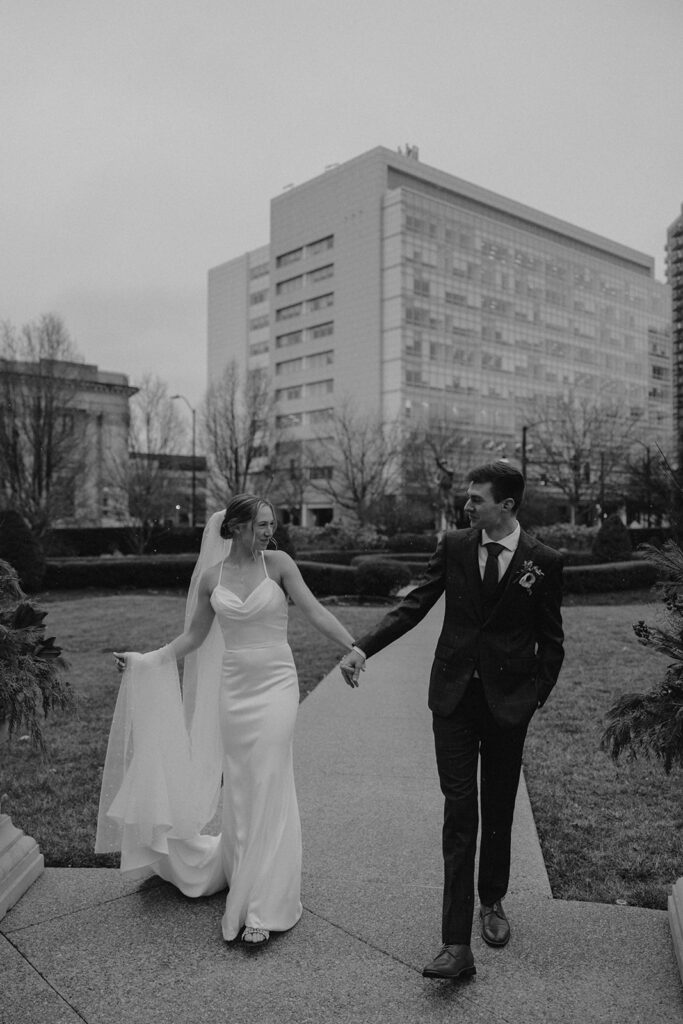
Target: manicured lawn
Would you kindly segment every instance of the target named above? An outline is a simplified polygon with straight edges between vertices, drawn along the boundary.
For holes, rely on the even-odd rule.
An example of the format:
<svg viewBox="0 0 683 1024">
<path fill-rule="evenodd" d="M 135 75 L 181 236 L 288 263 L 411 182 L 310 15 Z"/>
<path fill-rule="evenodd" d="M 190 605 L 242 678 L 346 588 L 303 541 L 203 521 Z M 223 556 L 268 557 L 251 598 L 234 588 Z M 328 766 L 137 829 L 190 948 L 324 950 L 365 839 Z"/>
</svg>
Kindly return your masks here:
<svg viewBox="0 0 683 1024">
<path fill-rule="evenodd" d="M 668 660 L 639 646 L 630 627 L 639 619 L 656 622 L 657 606 L 643 605 L 577 606 L 565 608 L 566 658 L 559 682 L 548 702 L 531 723 L 525 750 L 525 774 L 553 893 L 558 898 L 604 902 L 622 900 L 637 906 L 665 909 L 669 887 L 683 872 L 683 779 L 679 769 L 667 777 L 659 764 L 644 760 L 614 764 L 599 748 L 603 715 L 619 694 L 644 690 L 662 676 Z"/>
<path fill-rule="evenodd" d="M 680 771 L 667 777 L 659 765 L 645 762 L 615 766 L 599 748 L 602 715 L 619 693 L 646 688 L 662 671 L 666 661 L 637 645 L 630 624 L 643 617 L 652 622 L 656 610 L 641 604 L 578 604 L 575 597 L 565 610 L 567 657 L 560 681 L 547 706 L 534 718 L 526 744 L 525 773 L 554 895 L 559 898 L 612 902 L 618 899 L 639 906 L 665 908 L 669 886 L 683 871 L 683 812 Z M 77 719 L 53 719 L 45 729 L 51 761 L 43 765 L 21 740 L 1 751 L 0 784 L 4 810 L 39 843 L 48 864 L 55 866 L 115 865 L 116 858 L 95 857 L 92 852 L 101 771 L 111 715 L 120 680 L 111 660 L 112 649 L 153 649 L 180 632 L 185 598 L 175 594 L 133 594 L 117 595 L 53 595 L 37 604 L 48 609 L 48 631 L 55 634 L 67 654 L 80 707 Z M 299 671 L 303 698 L 338 661 L 339 650 L 309 627 L 296 608 L 290 609 L 290 639 Z M 381 607 L 338 606 L 332 609 L 354 634 L 362 631 L 384 614 Z"/>
<path fill-rule="evenodd" d="M 100 782 L 111 718 L 120 682 L 111 654 L 112 650 L 151 650 L 159 647 L 182 631 L 185 598 L 176 594 L 135 593 L 94 596 L 80 594 L 50 595 L 47 601 L 36 599 L 37 605 L 48 610 L 47 632 L 56 636 L 69 662 L 71 682 L 78 696 L 78 717 L 52 717 L 44 729 L 50 759 L 45 765 L 20 737 L 0 750 L 0 797 L 3 811 L 11 815 L 15 824 L 36 839 L 49 866 L 119 865 L 115 856 L 97 857 L 92 852 L 98 808 Z M 297 665 L 302 699 L 333 668 L 343 651 L 308 625 L 296 607 L 291 607 L 289 637 Z M 358 634 L 382 616 L 385 607 L 341 607 L 331 609 L 353 634 Z"/>
</svg>

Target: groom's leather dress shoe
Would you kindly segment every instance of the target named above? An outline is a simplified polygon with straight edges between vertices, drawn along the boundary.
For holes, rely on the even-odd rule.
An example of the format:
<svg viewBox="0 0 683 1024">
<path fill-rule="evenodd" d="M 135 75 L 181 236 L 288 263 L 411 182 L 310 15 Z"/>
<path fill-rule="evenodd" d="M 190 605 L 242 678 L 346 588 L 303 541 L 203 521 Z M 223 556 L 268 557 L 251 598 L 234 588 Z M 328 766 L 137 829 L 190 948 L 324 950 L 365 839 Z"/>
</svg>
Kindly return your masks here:
<svg viewBox="0 0 683 1024">
<path fill-rule="evenodd" d="M 423 968 L 423 977 L 458 980 L 476 974 L 473 956 L 469 945 L 444 945 L 435 958 Z"/>
<path fill-rule="evenodd" d="M 510 939 L 510 926 L 500 899 L 491 905 L 481 904 L 480 910 L 481 930 L 482 937 L 487 944 L 494 947 L 504 947 Z"/>
</svg>

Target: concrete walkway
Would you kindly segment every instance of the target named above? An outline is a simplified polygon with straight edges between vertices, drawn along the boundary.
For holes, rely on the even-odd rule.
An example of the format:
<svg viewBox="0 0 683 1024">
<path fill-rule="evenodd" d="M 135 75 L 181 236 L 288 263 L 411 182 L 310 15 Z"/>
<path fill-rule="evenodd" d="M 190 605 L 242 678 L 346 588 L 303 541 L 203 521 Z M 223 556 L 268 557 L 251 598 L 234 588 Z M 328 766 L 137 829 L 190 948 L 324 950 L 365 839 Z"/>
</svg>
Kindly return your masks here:
<svg viewBox="0 0 683 1024">
<path fill-rule="evenodd" d="M 553 900 L 524 786 L 520 787 L 513 844 L 513 877 L 506 905 L 514 933 L 507 949 L 491 950 L 475 934 L 476 979 L 460 984 L 422 979 L 421 968 L 440 947 L 440 826 L 442 807 L 432 748 L 430 717 L 426 705 L 426 676 L 442 613 L 438 606 L 420 627 L 371 661 L 359 691 L 349 691 L 335 670 L 301 705 L 295 747 L 296 773 L 304 836 L 303 920 L 290 933 L 274 938 L 268 949 L 254 956 L 221 940 L 222 896 L 192 902 L 155 878 L 138 885 L 124 882 L 114 870 L 48 869 L 0 924 L 0 1021 L 4 1024 L 212 1024 L 283 1024 L 460 1022 L 464 1024 L 591 1024 L 674 1024 L 683 1021 L 683 994 L 666 912 Z"/>
</svg>

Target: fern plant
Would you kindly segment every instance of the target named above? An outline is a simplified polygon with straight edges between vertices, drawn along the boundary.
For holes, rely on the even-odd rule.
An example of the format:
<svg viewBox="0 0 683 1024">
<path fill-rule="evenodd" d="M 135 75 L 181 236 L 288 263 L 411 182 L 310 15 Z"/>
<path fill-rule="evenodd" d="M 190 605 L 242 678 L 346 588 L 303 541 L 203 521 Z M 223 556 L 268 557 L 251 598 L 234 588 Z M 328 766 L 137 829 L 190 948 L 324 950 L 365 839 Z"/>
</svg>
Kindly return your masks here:
<svg viewBox="0 0 683 1024">
<path fill-rule="evenodd" d="M 651 626 L 641 620 L 633 626 L 636 637 L 641 644 L 672 659 L 665 672 L 664 678 L 649 691 L 624 695 L 617 700 L 606 715 L 606 726 L 601 741 L 601 746 L 616 762 L 623 755 L 633 760 L 639 756 L 653 757 L 661 762 L 667 775 L 676 766 L 683 767 L 683 551 L 674 541 L 668 541 L 661 550 L 650 546 L 646 548 L 648 559 L 655 563 L 662 578 L 657 586 L 665 604 L 661 626 Z"/>
<path fill-rule="evenodd" d="M 0 560 L 0 721 L 7 724 L 10 737 L 21 728 L 26 730 L 33 746 L 44 756 L 46 750 L 41 721 L 54 709 L 73 710 L 75 706 L 73 692 L 64 672 L 66 664 L 54 637 L 45 636 L 45 620 L 47 613 L 36 609 L 27 599 L 20 585 L 16 571 L 6 562 Z"/>
</svg>

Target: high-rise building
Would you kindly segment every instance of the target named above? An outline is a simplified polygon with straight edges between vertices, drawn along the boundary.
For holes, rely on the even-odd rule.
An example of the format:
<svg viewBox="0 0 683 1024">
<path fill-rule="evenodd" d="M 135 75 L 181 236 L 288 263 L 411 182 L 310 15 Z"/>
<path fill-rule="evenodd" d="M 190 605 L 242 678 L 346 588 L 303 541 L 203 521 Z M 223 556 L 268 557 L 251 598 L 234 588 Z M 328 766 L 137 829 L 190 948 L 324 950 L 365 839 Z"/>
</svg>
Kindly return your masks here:
<svg viewBox="0 0 683 1024">
<path fill-rule="evenodd" d="M 260 368 L 268 371 L 277 400 L 277 427 L 296 443 L 318 436 L 331 410 L 350 398 L 357 408 L 379 413 L 385 421 L 419 422 L 422 418 L 451 422 L 466 436 L 474 459 L 513 453 L 519 446 L 533 399 L 559 393 L 611 397 L 642 418 L 641 436 L 668 444 L 672 433 L 672 359 L 668 286 L 655 280 L 653 258 L 421 163 L 415 147 L 396 153 L 379 146 L 271 199 L 270 243 L 210 270 L 208 281 L 208 378 L 214 382 L 231 359 L 245 371 Z M 304 499 L 303 522 L 312 523 L 330 514 L 319 494 L 311 493 Z"/>
<path fill-rule="evenodd" d="M 675 441 L 678 453 L 678 465 L 682 465 L 681 458 L 683 454 L 683 205 L 681 214 L 668 229 L 667 238 L 667 279 L 671 288 L 672 335 L 674 395 L 674 419 Z"/>
</svg>

